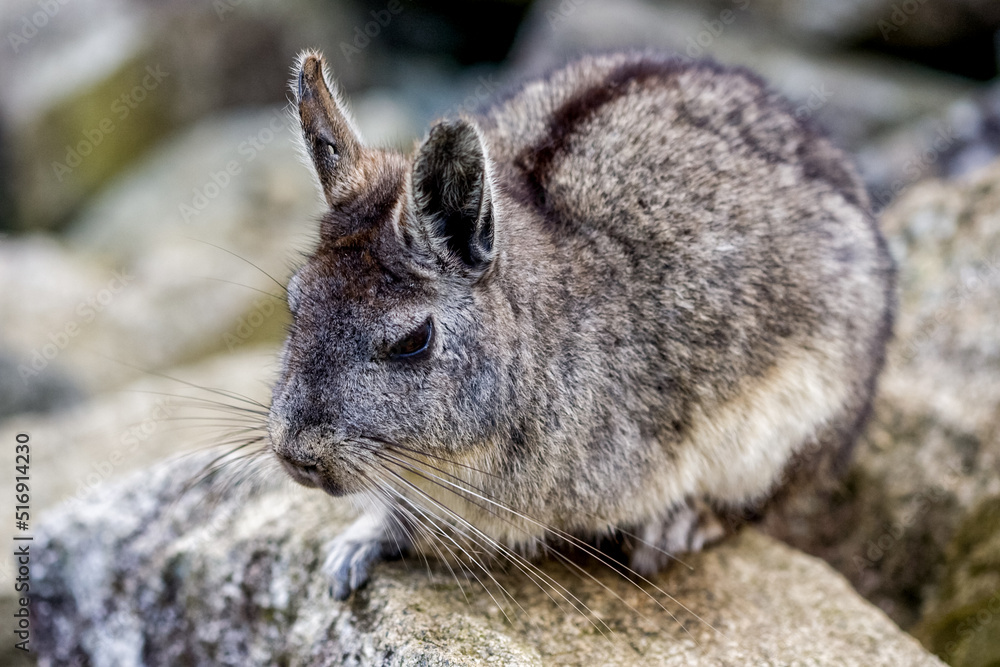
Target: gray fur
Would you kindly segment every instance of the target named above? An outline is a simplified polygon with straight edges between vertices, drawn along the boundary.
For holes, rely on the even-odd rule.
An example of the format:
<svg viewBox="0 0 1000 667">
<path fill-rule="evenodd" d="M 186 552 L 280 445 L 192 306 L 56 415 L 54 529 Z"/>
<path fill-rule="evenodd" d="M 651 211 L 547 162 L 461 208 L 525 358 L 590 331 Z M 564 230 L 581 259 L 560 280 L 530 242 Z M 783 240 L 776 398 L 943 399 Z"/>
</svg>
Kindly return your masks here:
<svg viewBox="0 0 1000 667">
<path fill-rule="evenodd" d="M 364 554 L 391 552 L 390 543 L 441 556 L 443 540 L 474 542 L 485 550 L 531 552 L 564 533 L 592 539 L 622 529 L 653 537 L 636 551 L 633 566 L 647 573 L 664 564 L 647 547 L 696 548 L 718 535 L 711 520 L 699 530 L 696 519 L 707 505 L 721 511 L 760 506 L 785 479 L 847 455 L 868 410 L 892 320 L 894 271 L 859 180 L 844 155 L 797 120 L 786 104 L 745 71 L 633 53 L 588 57 L 522 87 L 480 115 L 438 125 L 411 157 L 365 147 L 336 104 L 301 104 L 305 140 L 316 125 L 350 135 L 327 138 L 351 149 L 335 163 L 314 162 L 331 206 L 321 224 L 320 246 L 288 286 L 294 318 L 274 392 L 269 428 L 274 452 L 296 479 L 336 494 L 357 494 L 370 508 L 356 532 L 382 545 Z M 414 359 L 392 357 L 393 346 L 431 318 L 434 331 L 429 350 Z M 347 555 L 327 563 L 341 596 L 363 582 L 371 559 L 343 586 Z M 316 78 L 310 95 L 333 96 L 325 77 Z M 320 71 L 320 56 L 305 54 L 302 71 Z M 332 553 L 359 553 L 340 542 L 331 545 Z"/>
</svg>

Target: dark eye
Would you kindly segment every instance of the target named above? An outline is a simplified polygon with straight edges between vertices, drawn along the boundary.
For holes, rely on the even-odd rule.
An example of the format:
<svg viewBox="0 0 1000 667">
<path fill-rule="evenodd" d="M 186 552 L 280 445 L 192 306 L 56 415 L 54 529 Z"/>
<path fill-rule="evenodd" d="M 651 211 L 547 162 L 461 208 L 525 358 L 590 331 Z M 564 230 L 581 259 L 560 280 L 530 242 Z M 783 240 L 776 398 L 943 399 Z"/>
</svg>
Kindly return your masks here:
<svg viewBox="0 0 1000 667">
<path fill-rule="evenodd" d="M 429 349 L 433 334 L 433 325 L 432 321 L 429 317 L 424 323 L 415 330 L 394 344 L 390 350 L 390 356 L 394 359 L 412 358 L 422 354 Z"/>
</svg>

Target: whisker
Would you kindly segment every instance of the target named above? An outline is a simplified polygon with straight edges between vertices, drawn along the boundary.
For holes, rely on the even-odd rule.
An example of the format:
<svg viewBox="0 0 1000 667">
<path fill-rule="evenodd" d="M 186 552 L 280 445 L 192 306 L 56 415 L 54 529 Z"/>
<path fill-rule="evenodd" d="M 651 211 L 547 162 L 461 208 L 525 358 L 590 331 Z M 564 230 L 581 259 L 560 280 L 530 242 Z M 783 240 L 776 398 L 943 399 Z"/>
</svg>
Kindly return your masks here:
<svg viewBox="0 0 1000 667">
<path fill-rule="evenodd" d="M 450 562 L 441 552 L 433 536 L 439 536 L 445 539 L 449 539 L 442 529 L 433 522 L 417 507 L 385 481 L 380 480 L 380 485 L 387 499 L 400 511 L 404 513 L 414 525 L 419 527 L 421 533 L 427 536 L 426 542 L 434 549 L 439 561 L 447 567 L 460 589 L 467 603 L 471 603 L 467 592 L 459 579 Z M 447 544 L 442 544 L 452 556 L 452 560 L 460 567 L 466 580 L 473 578 L 486 590 L 486 585 L 475 572 L 467 568 Z M 466 552 L 470 560 L 482 568 L 471 553 Z M 425 555 L 424 559 L 428 572 L 431 577 L 430 565 Z M 404 525 L 401 520 L 396 519 L 400 525 Z M 413 512 L 419 512 L 419 516 Z"/>
<path fill-rule="evenodd" d="M 425 532 L 429 532 L 418 517 L 407 507 L 408 503 L 404 504 L 398 502 L 393 502 L 393 499 L 386 490 L 396 491 L 379 479 L 378 488 L 388 502 L 396 506 L 395 511 L 400 511 L 405 513 L 409 518 L 413 522 L 417 525 Z M 452 575 L 455 581 L 462 593 L 467 603 L 470 603 L 468 595 L 457 574 L 454 570 L 449 560 L 444 557 L 433 540 L 428 541 L 434 549 L 438 556 L 440 561 L 444 563 Z M 450 548 L 445 545 L 444 546 L 463 570 L 467 579 L 470 573 L 466 572 L 461 562 Z M 402 520 L 395 516 L 394 512 L 388 513 L 401 528 L 405 525 Z M 400 547 L 397 540 L 397 548 Z M 429 563 L 426 563 L 426 557 L 425 562 L 429 568 Z"/>
<path fill-rule="evenodd" d="M 397 514 L 397 508 L 393 498 L 381 487 L 384 483 L 378 476 L 370 477 L 361 470 L 357 473 L 369 484 L 372 497 L 382 505 L 380 514 L 386 517 L 394 523 L 401 533 L 406 534 L 412 541 L 412 531 Z M 409 564 L 405 556 L 405 550 L 399 542 L 394 531 L 389 532 L 405 567 L 409 571 Z M 376 472 L 373 466 L 369 466 Z"/>
<path fill-rule="evenodd" d="M 235 489 L 249 486 L 251 494 L 264 487 L 273 485 L 276 479 L 280 479 L 273 467 L 274 461 L 269 457 L 263 456 L 261 451 L 252 451 L 233 458 L 224 465 L 205 465 L 201 472 L 186 480 L 169 504 L 171 508 L 175 507 L 195 488 L 223 469 L 227 469 L 230 473 L 224 490 L 210 488 L 196 503 L 210 502 L 217 503 L 222 499 L 223 494 Z"/>
<path fill-rule="evenodd" d="M 505 545 L 484 533 L 473 525 L 469 521 L 424 492 L 419 491 L 432 502 L 443 509 L 462 524 L 467 526 L 493 546 L 493 548 L 525 575 L 561 610 L 565 611 L 561 605 L 535 577 L 540 577 L 560 595 L 576 612 L 586 616 L 590 614 L 596 616 L 590 608 L 561 584 L 528 560 Z M 615 634 L 611 628 L 604 624 L 608 631 Z M 577 605 L 583 607 L 582 611 Z M 459 529 L 456 525 L 452 527 Z M 599 627 L 598 631 L 603 632 Z M 543 543 L 543 548 L 547 549 Z"/>
<path fill-rule="evenodd" d="M 234 462 L 246 457 L 261 457 L 268 449 L 262 448 L 236 456 L 237 452 L 264 440 L 264 435 L 242 443 L 235 448 L 226 450 L 213 458 L 203 466 L 201 472 L 193 476 L 181 490 L 181 497 Z M 192 452 L 187 455 L 193 455 L 197 452 Z"/>
<path fill-rule="evenodd" d="M 216 407 L 253 414 L 260 415 L 266 417 L 269 413 L 266 405 L 260 404 L 263 409 L 258 409 L 240 405 L 235 405 L 202 397 L 158 391 L 131 389 L 122 391 L 129 393 L 137 393 L 163 396 L 181 401 L 190 401 L 193 403 L 188 406 L 197 409 L 213 409 L 203 407 L 198 403 L 202 403 Z"/>
<path fill-rule="evenodd" d="M 474 533 L 489 544 L 527 577 L 561 609 L 562 607 L 538 581 L 535 576 L 540 577 L 556 590 L 563 599 L 590 622 L 606 639 L 611 640 L 594 620 L 596 614 L 576 596 L 550 576 L 525 558 L 481 531 L 467 520 L 396 473 L 386 470 L 392 475 L 455 519 L 461 525 L 467 526 Z M 597 619 L 614 636 L 614 631 L 603 620 Z M 514 599 L 515 604 L 530 617 L 520 604 Z M 462 531 L 466 538 L 472 540 L 472 537 Z M 457 526 L 451 525 L 453 529 L 462 530 Z M 505 594 L 510 595 L 504 588 Z"/>
<path fill-rule="evenodd" d="M 532 573 L 524 570 L 518 563 L 513 560 L 511 556 L 518 559 L 537 572 L 541 575 L 549 579 L 547 583 L 555 588 L 560 588 L 568 594 L 572 596 L 574 600 L 586 608 L 588 613 L 593 613 L 589 608 L 560 584 L 542 571 L 529 561 L 492 538 L 483 534 L 502 554 L 506 558 L 520 570 L 561 609 L 563 607 L 548 592 L 543 586 L 536 581 Z M 550 550 L 542 543 L 543 548 L 547 554 L 551 552 L 561 559 L 565 559 L 566 563 L 578 569 L 585 574 L 600 586 L 628 607 L 628 608 L 641 617 L 648 620 L 648 618 L 632 606 L 619 595 L 597 579 L 591 574 L 555 550 Z M 518 530 L 522 530 L 507 520 L 480 504 L 475 502 L 464 496 L 460 496 L 466 501 L 480 508 Z M 424 476 L 407 464 L 390 456 L 392 462 L 406 470 L 414 473 L 433 483 L 440 485 L 439 483 Z M 442 505 L 442 507 L 460 521 L 469 526 L 481 534 L 483 533 L 477 529 L 463 517 Z M 467 483 L 467 482 L 447 472 L 434 467 L 435 466 L 429 466 L 454 479 Z M 575 603 L 567 599 L 561 591 L 560 596 L 570 603 L 578 613 L 582 613 Z M 679 624 L 681 623 L 672 613 L 657 602 L 672 619 Z M 377 450 L 371 450 L 380 458 L 385 458 L 384 453 Z M 412 457 L 409 457 L 404 454 L 397 452 L 402 456 L 421 463 Z M 438 500 L 431 498 L 432 501 L 440 505 Z M 538 541 L 536 537 L 531 536 L 533 541 Z M 452 489 L 445 489 L 454 493 Z M 614 632 L 609 627 L 609 631 Z M 486 492 L 479 489 L 482 493 Z"/>
<path fill-rule="evenodd" d="M 247 259 L 228 249 L 204 240 L 191 237 L 186 237 L 190 240 L 202 243 L 220 250 L 229 254 L 246 263 L 256 269 L 273 282 L 287 295 L 287 289 L 285 285 L 280 282 L 263 269 Z"/>
<path fill-rule="evenodd" d="M 237 416 L 191 416 L 166 417 L 163 421 L 168 421 L 178 424 L 177 429 L 208 429 L 214 426 L 221 429 L 239 428 L 244 429 L 255 429 L 263 431 L 265 424 L 264 420 Z"/>
<path fill-rule="evenodd" d="M 426 476 L 410 468 L 410 472 L 421 476 L 428 481 L 436 484 L 446 490 L 453 486 L 452 492 L 467 501 L 472 502 L 461 493 L 468 493 L 498 508 L 526 521 L 538 526 L 544 530 L 581 549 L 605 565 L 616 570 L 616 566 L 624 568 L 631 574 L 653 588 L 666 598 L 722 636 L 727 636 L 691 610 L 685 605 L 650 580 L 626 565 L 613 562 L 598 549 L 564 531 L 534 519 L 495 501 L 484 494 L 479 494 L 457 485 L 444 479 L 433 476 L 436 480 Z M 695 641 L 693 636 L 681 622 L 653 596 L 636 583 L 632 582 L 637 589 L 642 591 L 676 622 Z"/>
<path fill-rule="evenodd" d="M 486 493 L 485 491 L 466 480 L 435 466 L 433 466 L 412 456 L 407 455 L 401 451 L 396 451 L 397 454 L 412 461 L 417 464 L 426 466 L 462 484 L 465 484 L 481 493 Z M 694 568 L 675 555 L 662 549 L 634 534 L 621 528 L 616 528 L 617 531 L 659 552 L 682 565 L 693 572 Z M 592 513 L 588 513 L 588 516 L 602 522 L 607 523 L 604 519 Z M 385 443 L 387 447 L 396 450 L 400 449 L 397 445 Z M 435 457 L 445 460 L 443 457 Z M 482 472 L 473 468 L 477 472 Z"/>
<path fill-rule="evenodd" d="M 684 561 L 675 555 L 632 533 L 623 529 L 616 527 L 616 531 L 650 548 L 655 550 L 693 572 L 695 568 Z M 605 522 L 602 518 L 589 512 L 588 515 L 600 521 Z"/>
<path fill-rule="evenodd" d="M 446 463 L 467 469 L 477 473 L 489 476 L 498 479 L 502 479 L 500 476 L 494 473 L 478 469 L 467 464 L 457 462 L 444 457 L 426 452 L 422 452 L 415 449 L 405 447 L 397 443 L 391 442 L 378 437 L 366 436 L 365 439 L 370 440 L 384 446 L 397 450 L 405 451 L 422 456 L 440 460 Z"/>
<path fill-rule="evenodd" d="M 205 392 L 221 396 L 267 410 L 270 408 L 267 405 L 236 392 L 208 387 L 204 386 L 156 371 L 146 369 L 98 352 L 93 353 L 109 361 L 126 367 L 144 374 L 165 379 Z"/>
<path fill-rule="evenodd" d="M 210 442 L 205 444 L 189 454 L 195 454 L 216 449 L 226 448 L 226 451 L 220 453 L 217 458 L 222 458 L 254 444 L 263 442 L 267 439 L 266 434 L 262 434 L 254 436 L 249 435 L 243 436 L 237 436 L 235 435 L 227 440 L 218 440 L 214 439 Z M 268 449 L 266 445 L 260 449 Z"/>
<path fill-rule="evenodd" d="M 255 291 L 284 303 L 285 303 L 285 298 L 272 294 L 269 292 L 241 283 L 215 277 L 207 276 L 201 276 L 201 280 L 206 280 L 226 283 L 231 285 L 243 287 L 250 290 Z"/>
<path fill-rule="evenodd" d="M 530 618 L 530 616 L 510 593 L 496 579 L 487 567 L 474 558 L 452 538 L 438 528 L 439 534 L 447 539 L 449 539 L 461 550 L 469 556 L 471 561 L 478 566 L 501 591 Z M 438 502 L 426 494 L 420 489 L 393 471 L 387 470 L 387 472 L 416 492 L 432 502 L 440 506 Z M 497 607 L 504 615 L 508 622 L 513 625 L 512 621 L 502 605 L 498 602 L 489 589 L 476 575 L 474 575 Z M 432 519 L 415 506 L 411 505 L 417 511 L 422 513 L 424 517 L 434 523 Z M 442 507 L 446 512 L 450 512 L 449 508 Z M 456 518 L 461 518 L 456 515 Z"/>
<path fill-rule="evenodd" d="M 391 489 L 380 476 L 376 467 L 370 463 L 368 463 L 369 470 L 375 474 L 375 478 L 371 480 L 374 486 L 382 495 L 387 505 L 393 509 L 387 513 L 405 533 L 410 534 L 411 540 L 413 531 L 420 531 L 421 534 L 427 534 L 429 529 L 416 517 L 411 514 L 410 517 L 413 521 L 413 525 L 409 526 L 402 521 L 399 517 L 395 515 L 392 510 L 396 510 L 402 511 L 406 507 L 401 507 L 398 501 L 387 492 L 387 488 Z M 428 577 L 432 576 L 430 563 L 426 555 L 422 553 L 418 553 L 424 562 Z M 402 554 L 402 549 L 398 542 L 394 537 L 397 546 Z"/>
</svg>

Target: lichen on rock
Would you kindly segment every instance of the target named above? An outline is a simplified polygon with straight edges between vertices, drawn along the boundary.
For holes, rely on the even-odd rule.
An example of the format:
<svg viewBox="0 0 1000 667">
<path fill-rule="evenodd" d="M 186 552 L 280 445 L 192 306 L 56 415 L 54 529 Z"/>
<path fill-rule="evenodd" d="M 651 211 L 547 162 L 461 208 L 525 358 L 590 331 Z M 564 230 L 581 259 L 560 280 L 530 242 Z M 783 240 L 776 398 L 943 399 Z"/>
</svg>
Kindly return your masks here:
<svg viewBox="0 0 1000 667">
<path fill-rule="evenodd" d="M 320 569 L 323 543 L 343 528 L 353 515 L 350 506 L 315 492 L 283 487 L 249 499 L 237 493 L 219 498 L 209 483 L 181 493 L 208 459 L 187 457 L 137 473 L 121 484 L 106 487 L 85 502 L 52 511 L 40 536 L 33 612 L 42 665 L 66 664 L 75 660 L 94 665 L 254 664 L 353 665 L 729 664 L 934 665 L 939 663 L 876 609 L 856 595 L 845 580 L 822 563 L 749 529 L 709 552 L 690 556 L 650 584 L 635 583 L 594 560 L 578 571 L 553 560 L 538 563 L 549 585 L 540 587 L 522 573 L 496 566 L 478 576 L 456 576 L 445 566 L 415 558 L 379 565 L 370 584 L 345 602 L 332 601 Z"/>
</svg>

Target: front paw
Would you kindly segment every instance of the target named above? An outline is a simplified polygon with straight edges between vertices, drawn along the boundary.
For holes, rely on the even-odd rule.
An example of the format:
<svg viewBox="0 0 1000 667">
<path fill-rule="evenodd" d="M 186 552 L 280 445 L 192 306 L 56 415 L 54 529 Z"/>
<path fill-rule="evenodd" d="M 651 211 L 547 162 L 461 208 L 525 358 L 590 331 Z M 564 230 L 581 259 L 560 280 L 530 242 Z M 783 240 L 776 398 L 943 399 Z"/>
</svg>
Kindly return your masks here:
<svg viewBox="0 0 1000 667">
<path fill-rule="evenodd" d="M 322 569 L 329 583 L 329 593 L 335 600 L 344 600 L 355 590 L 359 589 L 369 580 L 372 568 L 378 561 L 391 557 L 398 557 L 405 541 L 403 536 L 389 533 L 385 526 L 384 518 L 365 516 L 359 518 L 341 534 L 326 544 L 325 548 L 327 556 Z"/>
<path fill-rule="evenodd" d="M 632 550 L 630 561 L 631 568 L 645 577 L 654 574 L 667 566 L 675 554 L 700 551 L 703 547 L 718 541 L 725 536 L 725 529 L 715 513 L 708 504 L 701 501 L 695 501 L 677 507 L 664 519 L 651 522 L 642 528 L 640 541 Z"/>
<path fill-rule="evenodd" d="M 382 558 L 382 548 L 380 543 L 372 541 L 366 542 L 347 541 L 341 537 L 333 540 L 327 544 L 327 557 L 323 566 L 323 571 L 329 582 L 329 593 L 337 600 L 344 600 L 355 590 L 362 586 L 368 581 L 373 564 Z"/>
</svg>

